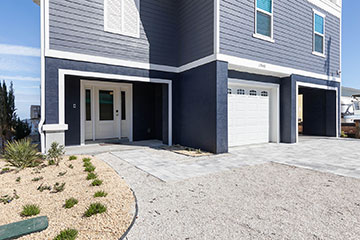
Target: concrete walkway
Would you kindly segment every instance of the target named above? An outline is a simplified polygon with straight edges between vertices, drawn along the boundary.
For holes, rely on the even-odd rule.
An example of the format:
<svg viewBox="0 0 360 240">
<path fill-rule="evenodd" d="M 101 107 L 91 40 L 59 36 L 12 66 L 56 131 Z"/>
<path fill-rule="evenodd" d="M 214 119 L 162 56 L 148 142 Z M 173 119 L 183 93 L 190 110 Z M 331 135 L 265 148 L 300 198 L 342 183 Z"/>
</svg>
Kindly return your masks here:
<svg viewBox="0 0 360 240">
<path fill-rule="evenodd" d="M 230 153 L 226 154 L 203 157 L 188 157 L 154 147 L 139 147 L 116 149 L 109 151 L 116 157 L 164 181 L 177 181 L 233 169 L 245 166 L 249 166 L 271 162 L 280 163 L 295 166 L 352 177 L 360 178 L 360 141 L 356 140 L 339 139 L 331 138 L 312 138 L 301 137 L 299 144 L 269 144 L 245 146 L 230 149 Z"/>
</svg>

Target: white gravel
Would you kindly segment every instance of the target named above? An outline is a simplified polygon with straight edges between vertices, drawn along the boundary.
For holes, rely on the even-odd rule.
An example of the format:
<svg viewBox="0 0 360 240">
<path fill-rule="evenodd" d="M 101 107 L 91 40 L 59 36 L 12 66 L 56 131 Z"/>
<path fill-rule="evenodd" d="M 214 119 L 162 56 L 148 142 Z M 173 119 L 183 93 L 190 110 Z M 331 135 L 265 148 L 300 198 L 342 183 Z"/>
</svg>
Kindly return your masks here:
<svg viewBox="0 0 360 240">
<path fill-rule="evenodd" d="M 177 182 L 166 183 L 130 165 L 126 162 L 110 154 L 100 154 L 97 158 L 107 162 L 119 173 L 134 190 L 138 198 L 139 210 L 139 216 L 127 239 L 132 240 L 139 239 L 143 240 L 150 239 L 182 239 L 186 240 L 199 239 L 343 239 L 359 239 L 360 233 L 360 180 L 346 177 L 278 164 L 271 163 L 247 167 Z"/>
</svg>

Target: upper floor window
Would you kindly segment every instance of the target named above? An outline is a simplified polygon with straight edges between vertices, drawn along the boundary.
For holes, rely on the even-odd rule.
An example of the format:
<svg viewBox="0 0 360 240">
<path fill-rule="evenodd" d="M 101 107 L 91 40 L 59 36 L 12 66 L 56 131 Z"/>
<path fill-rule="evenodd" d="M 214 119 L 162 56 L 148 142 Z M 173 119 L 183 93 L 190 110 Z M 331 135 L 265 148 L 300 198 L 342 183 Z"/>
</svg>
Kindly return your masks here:
<svg viewBox="0 0 360 240">
<path fill-rule="evenodd" d="M 140 0 L 104 0 L 104 30 L 108 32 L 116 33 L 128 36 L 140 38 Z"/>
<path fill-rule="evenodd" d="M 316 55 L 324 56 L 325 52 L 325 15 L 314 10 L 313 21 L 313 53 Z"/>
<path fill-rule="evenodd" d="M 255 24 L 255 32 L 254 37 L 258 37 L 267 40 L 273 41 L 273 0 L 255 0 L 256 9 Z"/>
</svg>

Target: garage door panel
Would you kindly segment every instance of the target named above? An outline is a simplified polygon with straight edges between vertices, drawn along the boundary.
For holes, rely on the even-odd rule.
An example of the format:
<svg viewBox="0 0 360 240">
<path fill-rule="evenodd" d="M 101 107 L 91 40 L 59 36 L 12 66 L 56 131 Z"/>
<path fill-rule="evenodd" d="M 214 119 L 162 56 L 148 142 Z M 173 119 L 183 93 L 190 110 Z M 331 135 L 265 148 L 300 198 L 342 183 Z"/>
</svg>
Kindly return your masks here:
<svg viewBox="0 0 360 240">
<path fill-rule="evenodd" d="M 265 143 L 269 141 L 269 130 L 270 120 L 269 111 L 270 105 L 269 96 L 252 96 L 248 95 L 250 89 L 245 89 L 246 95 L 234 94 L 228 94 L 228 134 L 229 146 L 235 146 L 249 144 Z M 232 93 L 237 93 L 238 87 L 232 87 Z M 267 90 L 257 89 L 256 90 L 258 94 Z"/>
</svg>

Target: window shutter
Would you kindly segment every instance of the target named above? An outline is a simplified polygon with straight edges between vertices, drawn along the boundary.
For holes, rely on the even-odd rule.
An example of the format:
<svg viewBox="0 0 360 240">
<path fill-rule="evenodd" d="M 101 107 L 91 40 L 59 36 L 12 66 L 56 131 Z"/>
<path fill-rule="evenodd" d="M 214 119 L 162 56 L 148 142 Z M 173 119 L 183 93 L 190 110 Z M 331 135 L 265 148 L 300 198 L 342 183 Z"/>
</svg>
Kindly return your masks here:
<svg viewBox="0 0 360 240">
<path fill-rule="evenodd" d="M 106 29 L 107 29 L 114 32 L 120 33 L 123 31 L 122 26 L 122 22 L 123 6 L 122 1 L 124 0 L 105 0 L 107 1 L 106 10 L 105 8 L 106 13 L 105 18 L 105 23 Z"/>
<path fill-rule="evenodd" d="M 123 34 L 131 36 L 138 37 L 140 28 L 139 25 L 139 0 L 123 0 L 123 4 L 124 10 L 123 12 L 124 16 L 123 21 L 124 19 L 123 26 Z"/>
</svg>

